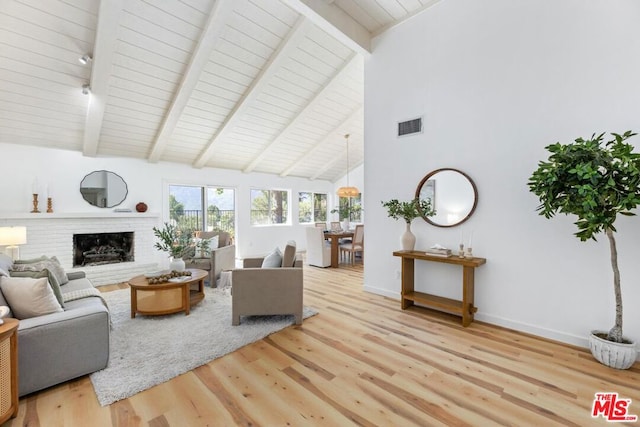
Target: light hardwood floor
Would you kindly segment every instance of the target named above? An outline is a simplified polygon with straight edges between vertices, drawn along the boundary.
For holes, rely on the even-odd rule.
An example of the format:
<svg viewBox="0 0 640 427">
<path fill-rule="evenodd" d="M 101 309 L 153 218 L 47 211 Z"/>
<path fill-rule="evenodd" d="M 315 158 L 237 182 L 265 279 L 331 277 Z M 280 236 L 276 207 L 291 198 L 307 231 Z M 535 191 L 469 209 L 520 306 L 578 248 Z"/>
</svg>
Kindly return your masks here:
<svg viewBox="0 0 640 427">
<path fill-rule="evenodd" d="M 633 399 L 629 412 L 640 416 L 640 363 L 625 371 L 611 370 L 594 361 L 588 351 L 476 322 L 467 328 L 462 328 L 458 318 L 421 309 L 400 310 L 400 302 L 362 291 L 362 266 L 321 269 L 305 265 L 305 304 L 317 308 L 320 315 L 307 319 L 301 327 L 291 327 L 144 392 L 106 407 L 99 407 L 88 376 L 21 399 L 18 417 L 5 425 L 10 426 L 181 426 L 452 426 L 487 426 L 498 425 L 531 426 L 569 425 L 574 426 L 608 425 L 604 419 L 590 417 L 595 392 L 618 392 L 621 398 Z M 124 285 L 115 285 L 102 290 L 110 290 Z"/>
</svg>

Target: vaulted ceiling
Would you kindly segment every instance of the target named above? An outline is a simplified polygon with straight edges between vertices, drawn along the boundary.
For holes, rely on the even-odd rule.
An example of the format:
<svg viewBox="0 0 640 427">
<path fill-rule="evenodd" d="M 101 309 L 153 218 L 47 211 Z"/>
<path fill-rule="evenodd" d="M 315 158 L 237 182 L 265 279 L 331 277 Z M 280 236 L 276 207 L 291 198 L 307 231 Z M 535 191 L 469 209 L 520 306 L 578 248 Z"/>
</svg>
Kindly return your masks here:
<svg viewBox="0 0 640 427">
<path fill-rule="evenodd" d="M 349 134 L 349 161 L 351 169 L 364 161 L 363 107 L 363 60 L 369 54 L 371 38 L 433 5 L 439 0 L 34 0 L 0 0 L 0 142 L 82 151 L 86 156 L 126 157 L 212 167 L 336 181 L 347 173 L 345 134 Z M 83 66 L 78 59 L 87 53 L 93 60 Z M 88 85 L 92 94 L 84 95 L 81 86 Z"/>
</svg>

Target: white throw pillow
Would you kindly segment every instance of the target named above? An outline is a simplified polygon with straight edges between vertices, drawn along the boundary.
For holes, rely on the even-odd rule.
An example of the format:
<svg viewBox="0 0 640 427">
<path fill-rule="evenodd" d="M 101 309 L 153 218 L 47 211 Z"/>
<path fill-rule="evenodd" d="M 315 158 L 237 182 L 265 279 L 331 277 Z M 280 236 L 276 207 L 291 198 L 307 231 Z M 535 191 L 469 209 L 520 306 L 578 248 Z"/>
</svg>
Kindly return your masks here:
<svg viewBox="0 0 640 427">
<path fill-rule="evenodd" d="M 12 311 L 16 318 L 20 319 L 24 319 L 63 311 L 50 286 L 46 277 L 36 279 L 32 278 L 14 277 L 0 277 L 0 288 Z"/>
<path fill-rule="evenodd" d="M 273 251 L 264 258 L 261 267 L 264 268 L 270 268 L 281 267 L 282 261 L 282 254 L 279 248 L 277 246 Z"/>
</svg>

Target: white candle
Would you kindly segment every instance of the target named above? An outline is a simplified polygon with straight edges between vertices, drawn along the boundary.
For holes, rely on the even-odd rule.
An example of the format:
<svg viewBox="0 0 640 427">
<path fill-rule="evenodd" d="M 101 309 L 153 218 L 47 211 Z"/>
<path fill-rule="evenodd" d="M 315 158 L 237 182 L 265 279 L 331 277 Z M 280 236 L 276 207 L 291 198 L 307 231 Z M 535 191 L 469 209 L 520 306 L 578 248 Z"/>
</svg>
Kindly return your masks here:
<svg viewBox="0 0 640 427">
<path fill-rule="evenodd" d="M 461 245 L 463 242 L 463 231 L 461 228 L 460 235 L 460 239 L 459 241 Z"/>
<path fill-rule="evenodd" d="M 50 196 L 50 188 L 48 183 L 46 186 L 46 195 L 48 199 Z"/>
<path fill-rule="evenodd" d="M 472 248 L 472 243 L 473 233 L 473 229 L 470 233 L 469 241 L 468 246 L 470 248 Z"/>
<path fill-rule="evenodd" d="M 33 182 L 32 193 L 34 194 L 38 194 L 38 180 L 36 177 Z"/>
</svg>

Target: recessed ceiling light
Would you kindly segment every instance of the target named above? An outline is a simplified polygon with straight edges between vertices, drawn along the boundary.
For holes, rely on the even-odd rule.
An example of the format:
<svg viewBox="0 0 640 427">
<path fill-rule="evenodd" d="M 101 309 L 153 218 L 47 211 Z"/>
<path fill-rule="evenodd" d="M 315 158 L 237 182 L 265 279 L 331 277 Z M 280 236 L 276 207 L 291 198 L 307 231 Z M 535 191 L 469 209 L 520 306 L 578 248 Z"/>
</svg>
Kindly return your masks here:
<svg viewBox="0 0 640 427">
<path fill-rule="evenodd" d="M 92 57 L 88 54 L 84 54 L 86 55 L 82 55 L 79 59 L 79 62 L 84 65 L 86 65 L 90 62 L 92 61 Z"/>
</svg>

